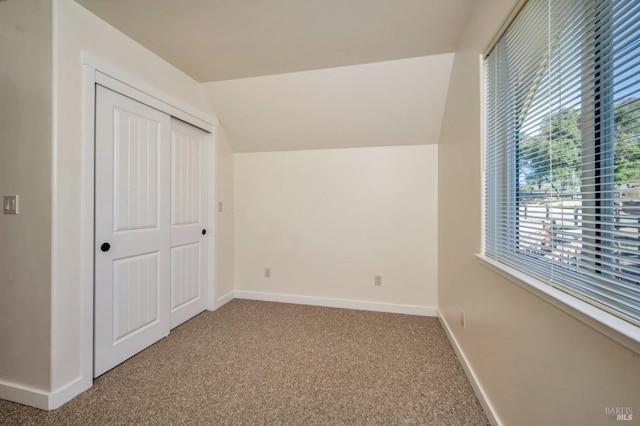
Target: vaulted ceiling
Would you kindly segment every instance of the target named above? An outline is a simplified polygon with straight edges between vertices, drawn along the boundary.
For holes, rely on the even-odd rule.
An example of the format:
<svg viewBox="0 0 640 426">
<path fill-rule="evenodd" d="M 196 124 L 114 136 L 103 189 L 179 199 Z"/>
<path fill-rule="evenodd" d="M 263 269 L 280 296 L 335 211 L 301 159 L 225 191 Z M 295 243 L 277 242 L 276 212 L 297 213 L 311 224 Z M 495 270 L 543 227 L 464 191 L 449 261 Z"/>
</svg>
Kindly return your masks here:
<svg viewBox="0 0 640 426">
<path fill-rule="evenodd" d="M 81 5 L 194 78 L 201 82 L 234 79 L 367 63 L 453 52 L 466 20 L 479 0 L 75 0 Z"/>
<path fill-rule="evenodd" d="M 426 144 L 438 143 L 454 52 L 469 17 L 491 5 L 513 3 L 517 0 L 75 0 L 80 4 L 119 30 L 200 82 L 234 150 L 241 152 Z"/>
</svg>

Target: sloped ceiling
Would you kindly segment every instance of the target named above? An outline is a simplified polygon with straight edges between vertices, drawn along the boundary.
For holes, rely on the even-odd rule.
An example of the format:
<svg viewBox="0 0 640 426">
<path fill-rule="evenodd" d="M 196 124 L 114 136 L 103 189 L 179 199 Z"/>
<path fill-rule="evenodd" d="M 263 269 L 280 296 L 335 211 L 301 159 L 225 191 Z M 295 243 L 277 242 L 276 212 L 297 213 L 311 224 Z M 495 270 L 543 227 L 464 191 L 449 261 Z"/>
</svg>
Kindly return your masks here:
<svg viewBox="0 0 640 426">
<path fill-rule="evenodd" d="M 234 150 L 238 152 L 426 144 L 437 143 L 445 105 L 453 54 L 465 23 L 477 7 L 507 0 L 75 0 L 80 4 L 201 83 Z"/>
<path fill-rule="evenodd" d="M 226 81 L 203 83 L 204 90 L 236 152 L 292 150 L 355 147 L 428 144 L 437 143 L 446 99 L 453 54 L 431 56 L 370 64 Z"/>
<path fill-rule="evenodd" d="M 488 0 L 134 0 L 75 0 L 81 5 L 194 78 L 201 82 L 224 80 L 383 61 L 453 52 L 463 27 L 475 5 Z"/>
</svg>

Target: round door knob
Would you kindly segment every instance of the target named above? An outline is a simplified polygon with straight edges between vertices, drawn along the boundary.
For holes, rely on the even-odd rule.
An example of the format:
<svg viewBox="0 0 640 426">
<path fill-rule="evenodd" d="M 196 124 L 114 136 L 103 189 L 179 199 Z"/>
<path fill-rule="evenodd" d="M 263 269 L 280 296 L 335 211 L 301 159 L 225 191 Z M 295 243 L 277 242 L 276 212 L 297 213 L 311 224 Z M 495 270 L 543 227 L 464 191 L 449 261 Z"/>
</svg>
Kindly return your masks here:
<svg viewBox="0 0 640 426">
<path fill-rule="evenodd" d="M 106 242 L 102 244 L 100 248 L 101 248 L 101 251 L 105 252 L 109 251 L 110 247 L 110 244 L 107 242 Z"/>
<path fill-rule="evenodd" d="M 206 231 L 207 233 L 206 229 L 202 229 L 201 233 L 203 234 L 201 235 L 206 235 Z"/>
</svg>

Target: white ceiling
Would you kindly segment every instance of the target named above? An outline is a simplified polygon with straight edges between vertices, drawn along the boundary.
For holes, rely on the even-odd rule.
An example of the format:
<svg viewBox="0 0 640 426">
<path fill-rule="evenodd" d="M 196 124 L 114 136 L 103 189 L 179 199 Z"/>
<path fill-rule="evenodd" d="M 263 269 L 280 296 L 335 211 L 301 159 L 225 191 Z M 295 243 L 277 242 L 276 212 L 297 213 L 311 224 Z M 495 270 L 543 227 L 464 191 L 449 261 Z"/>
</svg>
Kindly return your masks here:
<svg viewBox="0 0 640 426">
<path fill-rule="evenodd" d="M 452 65 L 453 57 L 472 15 L 487 10 L 491 11 L 486 36 L 493 34 L 514 0 L 74 0 L 201 83 L 229 141 L 236 152 L 272 151 L 426 144 L 438 143 Z M 474 27 L 471 38 L 479 32 Z"/>
<path fill-rule="evenodd" d="M 260 77 L 204 83 L 203 88 L 236 152 L 246 152 L 430 144 L 438 142 L 454 54 L 443 54 L 425 57 Z"/>
<path fill-rule="evenodd" d="M 81 5 L 194 78 L 201 82 L 224 80 L 368 63 L 453 52 L 466 20 L 479 0 L 75 0 Z"/>
</svg>

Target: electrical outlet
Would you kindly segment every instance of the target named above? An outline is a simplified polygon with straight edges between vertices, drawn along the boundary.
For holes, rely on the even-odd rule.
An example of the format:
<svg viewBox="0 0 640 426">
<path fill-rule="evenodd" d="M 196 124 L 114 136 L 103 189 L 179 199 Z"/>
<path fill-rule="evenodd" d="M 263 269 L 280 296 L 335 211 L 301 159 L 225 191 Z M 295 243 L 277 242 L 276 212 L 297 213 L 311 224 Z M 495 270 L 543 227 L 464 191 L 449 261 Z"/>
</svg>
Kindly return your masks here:
<svg viewBox="0 0 640 426">
<path fill-rule="evenodd" d="M 18 206 L 18 195 L 4 195 L 3 198 L 3 214 L 9 214 L 16 215 L 19 213 Z"/>
<path fill-rule="evenodd" d="M 218 212 L 221 212 L 219 213 L 223 212 L 223 205 L 222 201 L 219 201 L 218 204 Z"/>
<path fill-rule="evenodd" d="M 465 312 L 462 308 L 460 311 L 460 322 L 461 326 L 463 329 L 466 328 L 466 317 Z"/>
<path fill-rule="evenodd" d="M 374 278 L 374 285 L 377 286 L 382 286 L 382 279 L 381 275 L 375 275 Z"/>
<path fill-rule="evenodd" d="M 265 268 L 264 271 L 264 277 L 266 278 L 270 278 L 271 276 L 271 269 L 269 268 Z"/>
</svg>

